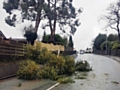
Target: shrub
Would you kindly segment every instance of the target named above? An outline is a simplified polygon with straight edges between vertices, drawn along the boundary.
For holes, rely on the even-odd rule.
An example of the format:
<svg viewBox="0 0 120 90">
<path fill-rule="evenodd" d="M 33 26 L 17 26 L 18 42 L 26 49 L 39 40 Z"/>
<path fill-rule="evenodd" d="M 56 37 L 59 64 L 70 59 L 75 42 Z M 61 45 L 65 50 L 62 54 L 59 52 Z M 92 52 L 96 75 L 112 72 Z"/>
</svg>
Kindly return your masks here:
<svg viewBox="0 0 120 90">
<path fill-rule="evenodd" d="M 59 75 L 63 74 L 64 70 L 65 60 L 62 56 L 57 57 L 57 56 L 53 54 L 50 59 L 50 60 L 47 65 L 49 65 L 51 68 L 53 66 L 56 70 Z"/>
<path fill-rule="evenodd" d="M 92 69 L 87 61 L 79 61 L 81 62 L 77 62 L 75 66 L 76 71 L 88 71 L 92 70 Z"/>
<path fill-rule="evenodd" d="M 41 53 L 39 55 L 39 60 L 35 61 L 38 63 L 43 65 L 50 61 L 51 56 L 52 58 L 52 53 L 49 51 L 41 51 Z"/>
<path fill-rule="evenodd" d="M 74 58 L 73 58 L 69 56 L 64 57 L 62 56 L 57 57 L 57 55 L 53 54 L 45 48 L 41 48 L 41 47 L 40 45 L 36 43 L 36 46 L 34 46 L 28 45 L 26 48 L 27 53 L 26 51 L 26 57 L 30 59 L 31 60 L 35 61 L 36 63 L 44 65 L 44 66 L 48 66 L 43 68 L 45 69 L 41 70 L 39 70 L 39 72 L 37 74 L 40 79 L 43 78 L 48 78 L 53 79 L 57 76 L 55 75 L 64 75 L 62 74 L 72 75 L 74 73 L 75 69 L 75 65 Z M 54 72 L 56 73 L 51 73 Z M 50 76 L 51 75 L 53 76 Z"/>
<path fill-rule="evenodd" d="M 58 81 L 59 82 L 64 84 L 69 83 L 74 83 L 76 82 L 72 79 L 68 77 L 62 77 L 64 78 L 59 78 Z"/>
<path fill-rule="evenodd" d="M 50 41 L 50 35 L 46 35 L 44 32 L 44 36 L 42 42 L 47 43 L 53 43 L 55 45 L 62 45 L 66 46 L 67 42 L 67 38 L 66 37 L 62 38 L 59 34 L 55 34 L 54 40 L 55 38 L 54 43 Z"/>
<path fill-rule="evenodd" d="M 22 79 L 26 79 L 30 80 L 36 78 L 36 74 L 39 69 L 39 67 L 34 61 L 28 60 L 26 61 L 21 61 L 19 65 L 19 69 L 17 73 L 18 78 Z"/>
<path fill-rule="evenodd" d="M 114 43 L 112 46 L 113 51 L 115 49 L 120 49 L 120 42 L 114 42 Z"/>
<path fill-rule="evenodd" d="M 75 72 L 75 65 L 74 58 L 70 57 L 71 56 L 67 56 L 63 58 L 65 58 L 65 60 L 64 73 L 64 74 L 71 75 Z"/>
<path fill-rule="evenodd" d="M 25 55 L 26 57 L 27 58 L 34 61 L 39 64 L 45 64 L 48 60 L 49 62 L 49 58 L 50 58 L 52 53 L 47 50 L 48 49 L 44 47 L 42 48 L 41 49 L 41 45 L 38 43 L 37 42 L 35 46 L 28 45 L 25 47 L 26 53 Z"/>
<path fill-rule="evenodd" d="M 106 48 L 110 50 L 111 48 L 111 42 L 109 41 L 104 41 L 100 46 L 101 50 L 106 50 Z M 106 46 L 107 44 L 107 48 Z"/>
<path fill-rule="evenodd" d="M 35 62 L 39 61 L 39 56 L 41 52 L 41 46 L 37 44 L 35 45 L 37 46 L 27 45 L 25 48 L 26 52 L 25 56 L 27 56 L 25 57 L 31 60 L 34 60 Z"/>
<path fill-rule="evenodd" d="M 55 69 L 53 68 L 55 67 L 51 67 L 45 66 L 43 69 L 38 71 L 37 76 L 39 79 L 43 79 L 41 78 L 46 79 L 56 80 L 57 78 L 57 73 Z"/>
<path fill-rule="evenodd" d="M 57 57 L 57 58 L 56 62 L 57 60 L 56 66 L 58 75 L 63 75 L 64 73 L 65 61 L 64 57 L 61 56 Z"/>
</svg>

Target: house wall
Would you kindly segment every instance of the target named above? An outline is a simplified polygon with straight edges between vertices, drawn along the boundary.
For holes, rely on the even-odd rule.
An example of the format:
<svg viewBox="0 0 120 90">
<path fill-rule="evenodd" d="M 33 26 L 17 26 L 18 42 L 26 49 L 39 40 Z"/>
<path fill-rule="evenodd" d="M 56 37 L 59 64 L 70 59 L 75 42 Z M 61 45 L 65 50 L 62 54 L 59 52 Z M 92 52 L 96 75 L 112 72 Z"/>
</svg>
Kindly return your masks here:
<svg viewBox="0 0 120 90">
<path fill-rule="evenodd" d="M 35 44 L 35 46 L 37 42 L 38 43 L 42 46 L 40 47 L 46 47 L 48 50 L 53 51 L 58 51 L 56 50 L 64 51 L 64 46 L 60 45 L 54 45 L 51 43 L 52 44 L 48 44 L 36 41 Z"/>
</svg>

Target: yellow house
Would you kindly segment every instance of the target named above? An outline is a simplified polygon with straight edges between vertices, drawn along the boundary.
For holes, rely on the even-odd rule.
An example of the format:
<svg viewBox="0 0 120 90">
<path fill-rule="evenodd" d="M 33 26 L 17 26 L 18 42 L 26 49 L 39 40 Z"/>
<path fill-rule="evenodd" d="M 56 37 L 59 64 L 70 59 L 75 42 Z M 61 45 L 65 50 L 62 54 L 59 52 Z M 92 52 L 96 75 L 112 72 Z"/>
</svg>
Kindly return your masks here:
<svg viewBox="0 0 120 90">
<path fill-rule="evenodd" d="M 60 45 L 53 45 L 52 43 L 50 44 L 40 42 L 36 41 L 35 44 L 36 46 L 36 43 L 40 43 L 41 47 L 45 47 L 49 50 L 51 51 L 55 51 L 59 50 L 60 51 L 64 51 L 64 46 Z"/>
</svg>

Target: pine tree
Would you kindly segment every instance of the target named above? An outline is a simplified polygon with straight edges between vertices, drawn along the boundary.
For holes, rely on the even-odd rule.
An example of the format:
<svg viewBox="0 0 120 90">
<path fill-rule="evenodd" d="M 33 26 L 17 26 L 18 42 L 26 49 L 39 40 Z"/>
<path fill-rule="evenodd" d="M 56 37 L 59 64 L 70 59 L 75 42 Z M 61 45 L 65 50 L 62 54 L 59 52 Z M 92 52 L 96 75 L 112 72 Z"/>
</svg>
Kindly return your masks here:
<svg viewBox="0 0 120 90">
<path fill-rule="evenodd" d="M 68 46 L 72 48 L 73 50 L 74 43 L 73 45 L 72 35 L 71 37 L 70 35 L 69 40 Z"/>
</svg>

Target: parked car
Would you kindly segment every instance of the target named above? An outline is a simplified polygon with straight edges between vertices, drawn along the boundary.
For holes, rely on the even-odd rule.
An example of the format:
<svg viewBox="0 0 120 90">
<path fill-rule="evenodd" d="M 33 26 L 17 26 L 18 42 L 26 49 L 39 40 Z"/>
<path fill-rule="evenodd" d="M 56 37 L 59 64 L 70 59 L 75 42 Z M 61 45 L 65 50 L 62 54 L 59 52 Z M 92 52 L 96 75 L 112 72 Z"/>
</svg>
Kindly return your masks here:
<svg viewBox="0 0 120 90">
<path fill-rule="evenodd" d="M 84 50 L 80 50 L 80 54 L 84 54 Z"/>
</svg>

